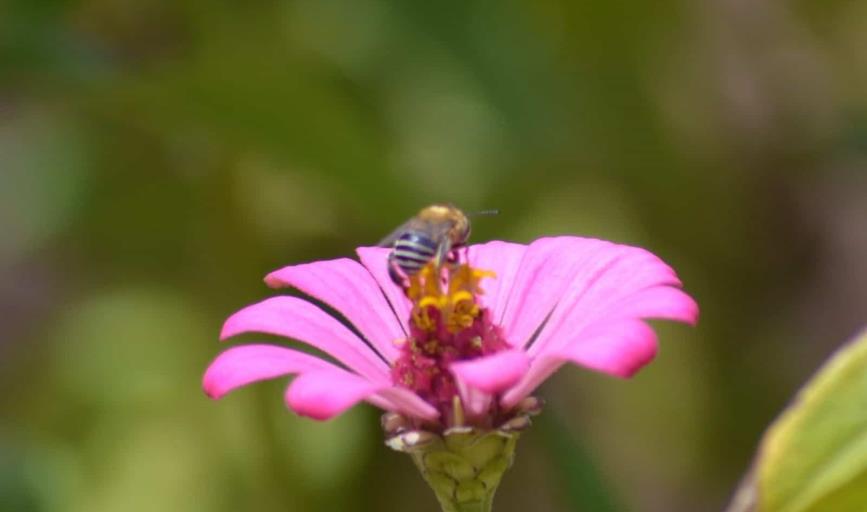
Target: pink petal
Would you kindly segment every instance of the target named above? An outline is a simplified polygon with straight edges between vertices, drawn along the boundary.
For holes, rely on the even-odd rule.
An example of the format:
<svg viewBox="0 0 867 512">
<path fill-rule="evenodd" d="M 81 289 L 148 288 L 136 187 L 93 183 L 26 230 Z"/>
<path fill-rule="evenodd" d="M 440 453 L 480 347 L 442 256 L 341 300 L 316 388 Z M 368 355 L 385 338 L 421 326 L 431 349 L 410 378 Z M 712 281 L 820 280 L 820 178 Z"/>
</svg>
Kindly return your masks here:
<svg viewBox="0 0 867 512">
<path fill-rule="evenodd" d="M 506 306 L 506 299 L 512 287 L 520 263 L 527 249 L 527 245 L 498 241 L 494 241 L 483 244 L 473 245 L 468 248 L 468 263 L 475 268 L 486 270 L 491 270 L 497 274 L 494 278 L 485 279 L 482 284 L 484 293 L 480 298 L 483 305 L 490 309 L 496 322 L 500 322 Z"/>
<path fill-rule="evenodd" d="M 522 349 L 512 349 L 475 359 L 453 363 L 449 368 L 455 377 L 457 385 L 467 416 L 472 418 L 483 414 L 488 411 L 493 395 L 511 387 L 518 383 L 528 370 L 530 366 L 530 360 Z"/>
<path fill-rule="evenodd" d="M 629 317 L 647 319 L 657 319 L 677 321 L 686 323 L 695 326 L 698 320 L 699 310 L 697 303 L 691 297 L 681 290 L 667 286 L 658 286 L 642 290 L 611 305 L 607 310 L 607 314 L 618 317 Z"/>
<path fill-rule="evenodd" d="M 527 249 L 519 267 L 517 277 L 512 284 L 502 321 L 506 337 L 513 346 L 522 347 L 526 345 L 560 300 L 569 287 L 575 287 L 574 281 L 587 286 L 599 273 L 603 272 L 616 251 L 612 251 L 614 244 L 598 240 L 573 237 L 555 237 L 536 240 Z"/>
<path fill-rule="evenodd" d="M 622 245 L 608 244 L 595 252 L 593 260 L 581 266 L 571 279 L 546 324 L 528 351 L 531 356 L 539 355 L 548 350 L 556 350 L 567 340 L 575 338 L 583 328 L 591 323 L 626 317 L 648 318 L 655 317 L 694 321 L 697 311 L 696 303 L 685 294 L 671 287 L 681 284 L 672 269 L 651 253 L 643 249 Z M 660 292 L 664 288 L 674 291 Z M 569 254 L 561 254 L 565 259 Z"/>
<path fill-rule="evenodd" d="M 654 331 L 641 320 L 621 320 L 607 324 L 594 326 L 585 330 L 579 337 L 571 340 L 561 350 L 545 352 L 532 362 L 530 369 L 520 383 L 505 393 L 502 400 L 504 407 L 511 407 L 530 394 L 565 362 L 572 362 L 591 369 L 619 377 L 629 377 L 653 359 L 657 351 L 657 343 Z"/>
<path fill-rule="evenodd" d="M 291 374 L 337 367 L 308 354 L 278 346 L 258 344 L 230 348 L 219 355 L 209 366 L 203 378 L 203 388 L 209 397 L 216 399 L 237 388 L 253 382 L 269 379 Z"/>
<path fill-rule="evenodd" d="M 380 386 L 353 374 L 343 371 L 321 371 L 302 374 L 293 380 L 286 392 L 285 399 L 288 406 L 298 414 L 318 420 L 324 420 L 332 418 L 377 391 Z"/>
<path fill-rule="evenodd" d="M 527 373 L 531 361 L 522 349 L 513 349 L 504 351 L 491 355 L 470 360 L 453 363 L 450 368 L 455 377 L 470 386 L 490 394 L 497 393 L 514 385 Z"/>
<path fill-rule="evenodd" d="M 314 371 L 300 375 L 289 386 L 285 395 L 286 404 L 298 414 L 320 420 L 330 419 L 363 400 L 367 401 L 385 410 L 397 412 L 410 417 L 426 420 L 435 420 L 439 414 L 435 408 L 407 389 L 388 385 L 377 384 L 340 369 L 335 368 L 322 371 Z"/>
<path fill-rule="evenodd" d="M 284 297 L 271 298 L 244 308 L 227 319 L 220 334 L 222 339 L 244 333 L 255 332 L 271 334 L 294 339 L 308 344 L 327 353 L 352 370 L 375 382 L 390 382 L 388 366 L 360 339 L 340 322 L 309 302 L 295 297 Z"/>
<path fill-rule="evenodd" d="M 493 401 L 493 395 L 467 385 L 467 383 L 457 378 L 456 382 L 458 391 L 462 402 L 465 415 L 468 419 L 480 418 L 486 414 L 490 409 L 491 402 Z"/>
<path fill-rule="evenodd" d="M 631 376 L 655 357 L 658 348 L 656 335 L 652 328 L 641 320 L 624 320 L 589 328 L 579 337 L 568 342 L 555 355 L 585 367 L 612 375 L 626 378 Z"/>
<path fill-rule="evenodd" d="M 255 382 L 293 374 L 300 374 L 287 392 L 287 403 L 300 414 L 318 419 L 326 419 L 335 415 L 361 400 L 365 400 L 385 410 L 393 411 L 425 420 L 435 420 L 438 416 L 437 410 L 409 390 L 388 384 L 375 383 L 346 371 L 328 362 L 306 353 L 279 346 L 260 344 L 254 344 L 230 348 L 219 355 L 206 370 L 203 380 L 203 388 L 209 397 L 216 399 L 239 387 Z"/>
<path fill-rule="evenodd" d="M 411 305 L 400 286 L 396 285 L 391 279 L 388 273 L 388 266 L 387 259 L 391 249 L 379 247 L 358 247 L 356 251 L 362 264 L 370 273 L 384 293 L 392 307 L 405 332 L 408 332 L 407 321 L 410 315 Z"/>
<path fill-rule="evenodd" d="M 404 338 L 404 333 L 392 310 L 380 289 L 368 271 L 357 262 L 346 258 L 288 266 L 269 274 L 264 280 L 271 287 L 291 286 L 327 304 L 346 317 L 386 360 L 391 362 L 400 354 L 393 341 Z"/>
<path fill-rule="evenodd" d="M 384 409 L 401 413 L 408 416 L 430 421 L 435 420 L 439 415 L 437 409 L 432 406 L 423 399 L 408 389 L 397 386 L 391 386 L 380 390 L 375 395 L 369 399 L 370 402 Z"/>
<path fill-rule="evenodd" d="M 549 312 L 547 321 L 527 351 L 534 359 L 530 369 L 520 383 L 505 394 L 503 400 L 504 405 L 511 406 L 531 392 L 563 364 L 568 361 L 605 373 L 622 377 L 630 376 L 654 357 L 657 349 L 655 332 L 641 319 L 658 318 L 694 323 L 698 315 L 698 307 L 693 299 L 677 288 L 680 282 L 672 269 L 653 254 L 643 249 L 591 240 L 569 238 L 561 247 L 552 246 L 553 259 L 546 260 L 549 266 L 560 268 L 563 274 L 573 271 L 565 286 L 559 286 L 545 278 L 527 281 L 527 296 L 532 300 L 539 289 L 547 289 L 551 293 L 560 293 L 559 300 Z M 569 259 L 579 262 L 570 268 Z M 514 326 L 512 332 L 523 332 Z"/>
</svg>

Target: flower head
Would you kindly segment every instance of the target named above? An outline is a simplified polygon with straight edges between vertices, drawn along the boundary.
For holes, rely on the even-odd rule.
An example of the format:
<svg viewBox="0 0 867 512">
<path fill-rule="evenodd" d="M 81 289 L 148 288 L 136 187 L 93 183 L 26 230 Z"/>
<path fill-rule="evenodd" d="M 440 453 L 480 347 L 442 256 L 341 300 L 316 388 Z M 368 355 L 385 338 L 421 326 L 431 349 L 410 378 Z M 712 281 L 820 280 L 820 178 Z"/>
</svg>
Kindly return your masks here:
<svg viewBox="0 0 867 512">
<path fill-rule="evenodd" d="M 694 301 L 682 291 L 674 270 L 646 250 L 593 239 L 573 237 L 541 238 L 529 245 L 496 241 L 468 247 L 460 264 L 448 266 L 442 272 L 430 265 L 413 277 L 405 290 L 391 282 L 387 268 L 388 249 L 364 247 L 357 249 L 360 263 L 346 258 L 289 266 L 271 273 L 264 279 L 270 287 L 292 287 L 338 312 L 340 319 L 308 300 L 291 296 L 273 297 L 240 310 L 226 321 L 220 338 L 255 332 L 285 336 L 319 350 L 322 356 L 269 344 L 242 345 L 226 350 L 213 361 L 204 375 L 204 390 L 215 399 L 236 388 L 255 381 L 296 374 L 285 394 L 286 403 L 293 411 L 315 419 L 329 419 L 362 400 L 400 416 L 402 424 L 435 432 L 466 426 L 487 429 L 506 423 L 524 409 L 525 399 L 563 364 L 571 363 L 619 377 L 628 377 L 653 359 L 657 348 L 655 333 L 644 321 L 653 318 L 695 323 L 699 311 Z"/>
<path fill-rule="evenodd" d="M 387 411 L 382 420 L 389 447 L 409 453 L 446 512 L 491 511 L 493 497 L 504 471 L 512 464 L 516 440 L 542 404 L 529 394 L 565 363 L 570 362 L 614 376 L 628 377 L 655 357 L 656 336 L 644 320 L 654 318 L 694 323 L 699 311 L 694 301 L 680 289 L 680 283 L 672 269 L 646 250 L 593 239 L 561 237 L 539 239 L 528 246 L 498 241 L 468 247 L 460 262 L 438 268 L 431 263 L 409 278 L 405 289 L 394 284 L 387 269 L 388 248 L 358 248 L 361 264 L 347 258 L 285 267 L 265 277 L 271 287 L 292 287 L 329 306 L 344 318 L 338 319 L 308 300 L 287 296 L 271 298 L 245 308 L 231 316 L 223 326 L 222 339 L 249 332 L 276 334 L 300 341 L 324 353 L 321 357 L 285 347 L 260 344 L 234 347 L 219 355 L 204 375 L 204 389 L 214 399 L 246 383 L 291 374 L 297 375 L 286 391 L 286 404 L 297 413 L 317 419 L 330 419 L 363 399 Z"/>
</svg>

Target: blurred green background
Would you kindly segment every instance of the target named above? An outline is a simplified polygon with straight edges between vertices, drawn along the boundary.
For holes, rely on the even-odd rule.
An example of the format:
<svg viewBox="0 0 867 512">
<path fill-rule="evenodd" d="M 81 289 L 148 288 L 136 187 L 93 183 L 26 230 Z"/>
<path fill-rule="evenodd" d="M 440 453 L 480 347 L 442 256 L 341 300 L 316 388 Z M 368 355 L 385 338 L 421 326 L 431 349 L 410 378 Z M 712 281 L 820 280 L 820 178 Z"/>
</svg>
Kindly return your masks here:
<svg viewBox="0 0 867 512">
<path fill-rule="evenodd" d="M 672 264 L 703 309 L 698 329 L 660 323 L 661 350 L 657 361 L 628 382 L 569 367 L 542 387 L 548 409 L 519 445 L 517 464 L 505 477 L 496 510 L 675 511 L 720 510 L 747 465 L 760 434 L 798 386 L 836 346 L 864 324 L 867 298 L 867 3 L 853 0 L 771 1 L 719 0 L 642 2 L 589 0 L 492 1 L 308 0 L 293 1 L 9 0 L 0 4 L 0 509 L 12 511 L 326 511 L 439 510 L 408 457 L 384 448 L 376 410 L 364 405 L 324 425 L 296 417 L 281 405 L 284 381 L 255 385 L 213 403 L 200 392 L 201 372 L 221 349 L 216 337 L 223 320 L 238 308 L 273 294 L 260 278 L 285 264 L 350 255 L 356 245 L 370 245 L 426 203 L 448 200 L 468 210 L 499 208 L 502 214 L 475 222 L 473 239 L 527 240 L 558 233 L 589 235 L 647 247 Z"/>
</svg>

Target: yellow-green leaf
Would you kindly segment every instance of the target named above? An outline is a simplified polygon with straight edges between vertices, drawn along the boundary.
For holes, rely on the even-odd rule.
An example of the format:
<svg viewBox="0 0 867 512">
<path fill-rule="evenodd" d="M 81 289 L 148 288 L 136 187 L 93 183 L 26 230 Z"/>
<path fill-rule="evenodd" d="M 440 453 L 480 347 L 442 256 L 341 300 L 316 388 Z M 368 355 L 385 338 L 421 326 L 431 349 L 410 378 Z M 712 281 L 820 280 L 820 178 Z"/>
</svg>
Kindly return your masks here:
<svg viewBox="0 0 867 512">
<path fill-rule="evenodd" d="M 801 390 L 792 403 L 765 433 L 750 475 L 740 490 L 729 512 L 751 511 L 760 512 L 864 512 L 867 508 L 867 330 L 837 351 L 819 371 Z"/>
</svg>

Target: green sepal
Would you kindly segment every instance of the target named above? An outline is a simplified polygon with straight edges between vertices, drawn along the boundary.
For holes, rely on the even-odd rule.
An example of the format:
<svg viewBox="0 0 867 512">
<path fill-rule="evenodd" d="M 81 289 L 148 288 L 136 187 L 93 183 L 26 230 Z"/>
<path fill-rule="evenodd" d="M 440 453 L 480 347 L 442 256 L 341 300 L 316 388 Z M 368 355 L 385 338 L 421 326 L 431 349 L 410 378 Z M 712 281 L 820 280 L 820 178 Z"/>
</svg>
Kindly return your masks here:
<svg viewBox="0 0 867 512">
<path fill-rule="evenodd" d="M 516 431 L 496 430 L 482 430 L 465 427 L 448 429 L 442 434 L 420 431 L 405 432 L 388 439 L 387 444 L 394 449 L 408 453 L 434 492 L 444 512 L 490 512 L 495 494 L 503 475 L 513 462 L 516 444 L 520 434 Z"/>
</svg>

